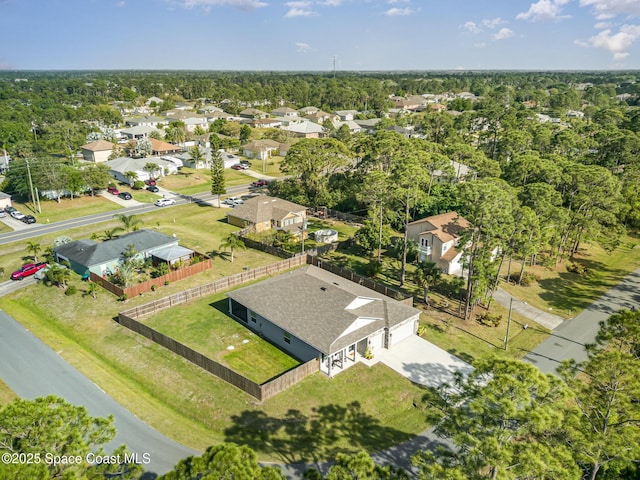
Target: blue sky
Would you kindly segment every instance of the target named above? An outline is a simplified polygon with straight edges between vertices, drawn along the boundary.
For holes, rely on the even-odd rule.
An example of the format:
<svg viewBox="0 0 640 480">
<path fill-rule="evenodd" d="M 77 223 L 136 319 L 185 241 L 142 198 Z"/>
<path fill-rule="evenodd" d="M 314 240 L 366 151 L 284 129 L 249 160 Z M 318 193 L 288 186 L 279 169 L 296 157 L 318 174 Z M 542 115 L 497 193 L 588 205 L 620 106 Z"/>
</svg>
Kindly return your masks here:
<svg viewBox="0 0 640 480">
<path fill-rule="evenodd" d="M 0 0 L 0 69 L 160 69 L 237 70 L 331 70 L 334 56 L 337 70 L 407 70 L 495 69 L 556 70 L 583 69 L 640 69 L 640 0 L 363 0 Z"/>
</svg>

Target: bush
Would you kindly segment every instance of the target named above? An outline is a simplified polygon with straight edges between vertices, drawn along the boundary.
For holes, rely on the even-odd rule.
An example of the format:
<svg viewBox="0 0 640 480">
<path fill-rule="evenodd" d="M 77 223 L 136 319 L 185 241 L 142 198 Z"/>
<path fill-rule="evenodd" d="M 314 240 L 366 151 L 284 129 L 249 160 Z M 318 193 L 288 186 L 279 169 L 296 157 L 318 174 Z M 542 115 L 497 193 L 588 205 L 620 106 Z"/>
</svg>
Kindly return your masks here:
<svg viewBox="0 0 640 480">
<path fill-rule="evenodd" d="M 421 337 L 424 337 L 426 334 L 428 330 L 426 325 L 419 325 L 417 329 L 417 335 Z"/>
<path fill-rule="evenodd" d="M 363 356 L 366 359 L 370 360 L 374 357 L 372 349 L 369 347 L 367 347 Z"/>
<path fill-rule="evenodd" d="M 118 301 L 124 302 L 128 299 L 128 295 L 126 293 L 118 297 Z"/>
<path fill-rule="evenodd" d="M 533 273 L 531 272 L 525 272 L 522 276 L 522 278 L 517 277 L 513 277 L 513 281 L 517 283 L 522 286 L 527 287 L 538 281 L 539 281 L 539 277 Z"/>
<path fill-rule="evenodd" d="M 77 287 L 74 285 L 69 285 L 65 291 L 65 295 L 69 296 L 77 293 Z"/>
<path fill-rule="evenodd" d="M 364 270 L 365 275 L 372 278 L 378 276 L 382 271 L 382 263 L 377 261 L 378 260 L 370 260 L 366 266 L 365 267 L 365 272 Z"/>
<path fill-rule="evenodd" d="M 491 327 L 498 327 L 500 324 L 502 319 L 502 315 L 492 314 L 487 312 L 477 316 L 476 319 L 480 324 Z"/>
<path fill-rule="evenodd" d="M 588 270 L 586 266 L 582 264 L 578 263 L 569 263 L 566 268 L 568 272 L 575 273 L 579 275 L 581 275 L 586 274 Z"/>
<path fill-rule="evenodd" d="M 154 284 L 152 285 L 151 286 L 151 291 L 155 291 L 154 292 L 157 290 L 157 286 Z"/>
</svg>

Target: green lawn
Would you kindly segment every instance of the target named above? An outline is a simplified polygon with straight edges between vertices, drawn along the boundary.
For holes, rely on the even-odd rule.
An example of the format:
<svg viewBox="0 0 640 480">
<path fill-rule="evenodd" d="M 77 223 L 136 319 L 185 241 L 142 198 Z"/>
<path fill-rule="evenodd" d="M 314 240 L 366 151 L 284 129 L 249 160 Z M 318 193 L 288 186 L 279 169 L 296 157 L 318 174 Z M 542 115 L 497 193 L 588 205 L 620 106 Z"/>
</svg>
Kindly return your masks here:
<svg viewBox="0 0 640 480">
<path fill-rule="evenodd" d="M 35 216 L 38 223 L 49 223 L 76 218 L 83 216 L 112 211 L 118 210 L 123 208 L 118 204 L 100 196 L 88 196 L 88 195 L 72 199 L 65 198 L 61 199 L 60 203 L 54 200 L 41 200 L 40 204 L 42 213 L 34 212 L 30 202 L 12 201 L 13 206 L 25 214 L 31 214 Z"/>
<path fill-rule="evenodd" d="M 13 401 L 17 396 L 13 390 L 0 379 L 0 408 L 5 405 Z"/>
<path fill-rule="evenodd" d="M 172 191 L 184 194 L 192 194 L 205 192 L 210 190 L 211 179 L 209 170 L 205 169 L 201 169 L 197 170 L 185 167 L 177 174 L 163 177 L 159 185 Z M 225 185 L 228 187 L 250 183 L 253 178 L 241 171 L 237 171 L 232 169 L 225 169 Z"/>
<path fill-rule="evenodd" d="M 146 189 L 138 190 L 130 189 L 132 190 L 128 190 L 132 195 L 134 200 L 144 203 L 153 203 L 158 200 L 162 196 L 148 191 Z"/>
<path fill-rule="evenodd" d="M 536 307 L 566 318 L 574 316 L 596 300 L 609 289 L 640 265 L 640 239 L 625 235 L 620 246 L 610 254 L 597 245 L 584 245 L 574 261 L 587 267 L 587 274 L 568 273 L 566 266 L 572 261 L 567 261 L 553 268 L 541 266 L 527 267 L 527 271 L 534 274 L 539 279 L 527 287 L 504 283 L 500 284 L 504 290 Z M 520 269 L 520 264 L 515 262 L 510 269 L 517 274 Z M 502 273 L 506 276 L 506 266 Z"/>
<path fill-rule="evenodd" d="M 299 362 L 253 333 L 228 315 L 228 302 L 225 294 L 216 294 L 160 312 L 145 320 L 144 323 L 161 332 L 221 363 L 225 364 L 232 369 L 258 383 L 262 383 L 298 365 Z M 233 347 L 232 351 L 227 347 Z"/>
<path fill-rule="evenodd" d="M 261 174 L 270 176 L 275 177 L 281 177 L 286 175 L 280 171 L 280 165 L 284 159 L 284 157 L 278 156 L 273 156 L 264 161 L 257 159 L 249 159 L 252 164 L 251 170 Z"/>
</svg>

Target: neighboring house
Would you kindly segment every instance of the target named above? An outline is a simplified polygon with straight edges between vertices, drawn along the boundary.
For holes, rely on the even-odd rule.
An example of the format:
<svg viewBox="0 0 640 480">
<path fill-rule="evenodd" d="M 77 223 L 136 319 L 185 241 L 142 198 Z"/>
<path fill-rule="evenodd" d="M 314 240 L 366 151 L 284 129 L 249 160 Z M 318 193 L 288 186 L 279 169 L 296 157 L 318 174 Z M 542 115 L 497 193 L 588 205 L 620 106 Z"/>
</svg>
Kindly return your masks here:
<svg viewBox="0 0 640 480">
<path fill-rule="evenodd" d="M 251 107 L 241 111 L 238 115 L 243 118 L 256 119 L 263 119 L 268 117 L 269 115 L 265 112 Z"/>
<path fill-rule="evenodd" d="M 367 133 L 374 133 L 377 129 L 377 125 L 383 120 L 379 118 L 371 118 L 373 119 L 357 120 L 353 120 Z"/>
<path fill-rule="evenodd" d="M 276 117 L 293 118 L 298 118 L 298 111 L 293 109 L 289 107 L 280 107 L 275 109 L 270 112 L 272 116 Z"/>
<path fill-rule="evenodd" d="M 149 138 L 149 142 L 151 143 L 152 151 L 153 156 L 159 156 L 171 154 L 178 153 L 182 152 L 182 147 L 166 142 L 152 138 Z"/>
<path fill-rule="evenodd" d="M 165 101 L 159 97 L 153 96 L 147 99 L 145 103 L 146 106 L 150 106 L 152 103 L 159 104 L 163 103 Z"/>
<path fill-rule="evenodd" d="M 0 209 L 4 209 L 4 208 L 12 206 L 12 204 L 11 195 L 4 192 L 0 192 Z"/>
<path fill-rule="evenodd" d="M 264 231 L 273 229 L 287 231 L 297 237 L 301 235 L 303 227 L 306 223 L 306 213 L 307 207 L 275 197 L 262 195 L 250 198 L 240 205 L 235 206 L 227 215 L 228 223 L 240 227 L 246 228 L 248 227 L 258 233 Z"/>
<path fill-rule="evenodd" d="M 114 143 L 104 140 L 98 140 L 81 146 L 81 150 L 83 158 L 85 161 L 98 163 L 107 161 L 112 152 L 115 147 Z"/>
<path fill-rule="evenodd" d="M 304 116 L 305 119 L 319 124 L 323 124 L 326 120 L 335 121 L 340 119 L 337 115 L 328 113 L 321 110 L 315 111 Z"/>
<path fill-rule="evenodd" d="M 130 179 L 126 177 L 125 173 L 131 171 L 136 173 L 138 180 L 144 181 L 150 179 L 151 177 L 156 178 L 169 174 L 177 174 L 178 168 L 175 162 L 169 161 L 162 158 L 154 157 L 139 158 L 135 159 L 127 157 L 120 157 L 106 162 L 105 163 L 109 168 L 110 175 L 119 182 L 127 184 L 132 184 Z M 150 172 L 144 169 L 147 163 L 154 163 L 159 166 L 157 171 Z"/>
<path fill-rule="evenodd" d="M 316 113 L 317 112 L 321 110 L 317 107 L 313 106 L 307 106 L 298 110 L 299 114 L 302 116 L 304 116 Z"/>
<path fill-rule="evenodd" d="M 419 251 L 419 261 L 433 261 L 445 274 L 457 275 L 462 273 L 462 249 L 459 245 L 459 241 L 462 234 L 470 225 L 468 221 L 454 212 L 443 213 L 412 222 L 407 226 L 408 238 L 418 243 Z"/>
<path fill-rule="evenodd" d="M 198 113 L 204 114 L 213 113 L 224 113 L 223 109 L 220 108 L 216 106 L 210 105 L 206 105 L 199 109 L 198 108 Z"/>
<path fill-rule="evenodd" d="M 68 261 L 72 270 L 83 276 L 88 276 L 90 272 L 103 277 L 117 272 L 123 258 L 123 254 L 127 249 L 129 245 L 133 244 L 139 258 L 144 259 L 152 257 L 159 252 L 160 257 L 155 260 L 159 262 L 165 262 L 170 253 L 167 249 L 178 247 L 178 239 L 147 229 L 142 229 L 121 236 L 117 238 L 100 242 L 88 239 L 75 241 L 53 248 L 56 262 Z M 185 258 L 186 254 L 185 250 L 179 250 L 179 258 Z"/>
<path fill-rule="evenodd" d="M 273 151 L 277 151 L 279 147 L 280 143 L 276 141 L 267 139 L 259 140 L 252 141 L 242 146 L 243 155 L 248 158 L 264 159 L 269 157 Z"/>
<path fill-rule="evenodd" d="M 320 371 L 332 377 L 361 360 L 367 351 L 374 355 L 383 348 L 390 349 L 402 340 L 416 334 L 420 311 L 410 306 L 314 266 L 307 266 L 227 293 L 230 313 L 247 327 L 303 362 L 316 358 L 320 359 Z"/>
<path fill-rule="evenodd" d="M 287 126 L 282 126 L 281 129 L 290 132 L 294 136 L 300 138 L 320 138 L 324 136 L 325 129 L 320 125 L 313 122 L 307 121 L 297 123 L 293 123 Z"/>
<path fill-rule="evenodd" d="M 342 125 L 346 125 L 348 127 L 351 134 L 362 132 L 363 129 L 359 124 L 352 120 L 348 121 L 333 121 L 332 124 L 334 129 L 336 130 L 341 129 Z"/>
<path fill-rule="evenodd" d="M 268 118 L 264 119 L 260 119 L 248 120 L 247 122 L 255 128 L 277 128 L 281 127 L 282 123 L 281 119 L 273 118 Z"/>
<path fill-rule="evenodd" d="M 147 138 L 150 133 L 156 130 L 155 128 L 147 126 L 136 126 L 121 130 L 120 132 L 125 138 L 130 139 L 138 139 Z"/>
<path fill-rule="evenodd" d="M 209 123 L 208 118 L 203 115 L 193 112 L 181 110 L 171 110 L 163 113 L 166 117 L 169 123 L 173 123 L 180 122 L 184 123 L 185 127 L 188 132 L 193 133 L 198 126 L 205 131 L 207 131 L 209 127 Z"/>
<path fill-rule="evenodd" d="M 407 138 L 411 138 L 414 134 L 415 133 L 413 129 L 413 127 L 402 127 L 397 125 L 393 125 L 386 128 L 385 130 L 393 131 L 398 133 L 402 135 Z"/>
<path fill-rule="evenodd" d="M 458 183 L 470 180 L 475 180 L 477 175 L 475 171 L 466 165 L 449 159 L 451 167 L 450 171 L 436 170 L 433 173 L 433 177 L 435 177 L 435 181 L 439 183 Z"/>
<path fill-rule="evenodd" d="M 227 121 L 230 121 L 235 119 L 238 118 L 231 114 L 230 114 L 223 111 L 218 112 L 216 111 L 214 112 L 208 112 L 204 114 L 205 117 L 209 123 L 213 123 L 215 121 L 219 119 Z"/>
<path fill-rule="evenodd" d="M 359 113 L 355 110 L 338 110 L 340 111 L 335 111 L 334 113 L 339 116 L 342 121 L 354 120 L 355 116 Z"/>
<path fill-rule="evenodd" d="M 156 128 L 160 125 L 168 125 L 169 121 L 165 118 L 154 116 L 143 116 L 141 117 L 134 117 L 125 119 L 125 124 L 130 127 L 143 126 L 151 127 Z"/>
</svg>

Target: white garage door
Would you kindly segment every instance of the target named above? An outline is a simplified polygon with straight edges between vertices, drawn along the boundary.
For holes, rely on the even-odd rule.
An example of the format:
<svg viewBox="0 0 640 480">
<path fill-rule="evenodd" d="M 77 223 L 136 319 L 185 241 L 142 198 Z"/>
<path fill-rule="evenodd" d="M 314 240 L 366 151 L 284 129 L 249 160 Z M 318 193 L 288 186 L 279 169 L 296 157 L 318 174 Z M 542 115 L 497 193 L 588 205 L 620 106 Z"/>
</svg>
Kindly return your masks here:
<svg viewBox="0 0 640 480">
<path fill-rule="evenodd" d="M 413 319 L 409 321 L 394 328 L 390 330 L 391 336 L 390 334 L 389 348 L 404 339 L 414 334 L 415 332 L 415 320 Z"/>
</svg>

